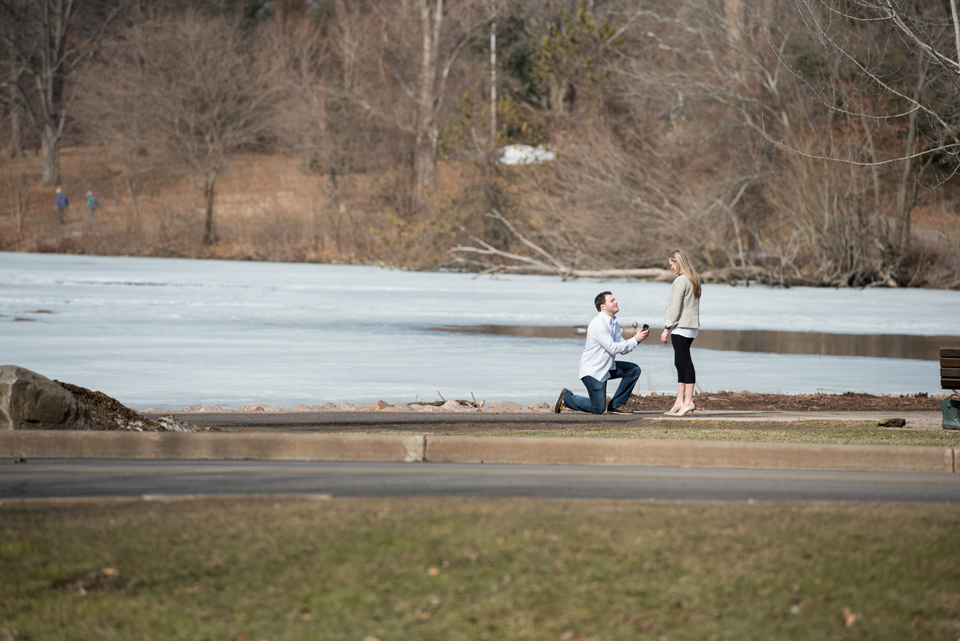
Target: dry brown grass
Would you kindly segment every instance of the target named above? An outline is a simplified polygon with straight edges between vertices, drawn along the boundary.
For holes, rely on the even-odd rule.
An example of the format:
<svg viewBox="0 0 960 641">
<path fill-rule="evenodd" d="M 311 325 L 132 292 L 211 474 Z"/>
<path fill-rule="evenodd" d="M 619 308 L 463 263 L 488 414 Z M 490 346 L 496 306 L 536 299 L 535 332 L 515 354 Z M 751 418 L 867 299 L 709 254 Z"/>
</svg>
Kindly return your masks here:
<svg viewBox="0 0 960 641">
<path fill-rule="evenodd" d="M 308 172 L 301 160 L 290 156 L 249 154 L 235 157 L 217 185 L 216 212 L 220 242 L 207 248 L 202 245 L 202 190 L 185 167 L 159 167 L 141 178 L 137 202 L 137 217 L 118 162 L 103 148 L 77 147 L 64 150 L 62 158 L 62 187 L 71 199 L 66 225 L 59 225 L 54 207 L 55 188 L 40 188 L 40 159 L 30 153 L 18 164 L 9 162 L 1 168 L 7 179 L 8 192 L 0 210 L 0 249 L 18 251 L 51 251 L 99 254 L 154 255 L 215 258 L 325 262 L 410 262 L 419 254 L 438 255 L 429 242 L 424 246 L 424 230 L 436 231 L 422 220 L 402 216 L 391 203 L 396 179 L 391 173 L 339 175 L 334 189 L 329 175 Z M 93 228 L 88 224 L 85 203 L 87 190 L 93 191 L 100 203 Z M 22 226 L 18 234 L 14 197 L 21 196 L 26 206 Z M 452 176 L 442 182 L 453 184 L 458 180 L 455 169 Z"/>
<path fill-rule="evenodd" d="M 445 160 L 440 163 L 430 205 L 420 212 L 412 208 L 402 167 L 384 166 L 375 171 L 337 175 L 335 190 L 329 174 L 312 172 L 301 157 L 249 153 L 234 157 L 217 184 L 216 211 L 219 242 L 204 246 L 202 187 L 185 166 L 155 166 L 139 176 L 136 211 L 129 194 L 121 160 L 106 147 L 69 147 L 62 151 L 62 187 L 72 200 L 66 225 L 59 225 L 53 203 L 56 189 L 40 187 L 40 156 L 31 152 L 19 159 L 0 160 L 0 250 L 313 262 L 376 263 L 431 269 L 450 260 L 446 250 L 460 240 L 460 226 L 503 246 L 515 241 L 483 217 L 492 207 L 499 207 L 534 232 L 533 237 L 553 238 L 558 232 L 555 221 L 547 215 L 536 176 L 552 168 L 505 168 L 495 176 L 471 160 Z M 916 236 L 930 256 L 951 254 L 948 250 L 960 246 L 952 198 L 938 193 L 916 209 Z M 927 278 L 951 286 L 957 277 L 950 265 L 930 260 Z M 101 201 L 93 228 L 87 223 L 85 200 L 88 189 Z M 589 212 L 576 207 L 576 218 L 589 226 Z M 609 224 L 620 226 L 622 216 L 613 210 Z M 22 203 L 23 222 L 18 231 L 17 202 Z"/>
</svg>

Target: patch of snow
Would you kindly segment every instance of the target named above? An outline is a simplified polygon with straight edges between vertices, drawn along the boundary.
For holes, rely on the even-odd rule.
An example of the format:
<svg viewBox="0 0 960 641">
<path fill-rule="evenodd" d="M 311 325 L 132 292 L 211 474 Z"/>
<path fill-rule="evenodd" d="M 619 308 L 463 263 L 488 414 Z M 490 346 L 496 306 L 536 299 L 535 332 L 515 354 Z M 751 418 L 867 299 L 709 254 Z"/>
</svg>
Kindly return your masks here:
<svg viewBox="0 0 960 641">
<path fill-rule="evenodd" d="M 546 161 L 555 160 L 556 154 L 543 148 L 542 146 L 533 147 L 529 145 L 518 144 L 503 147 L 500 151 L 500 156 L 499 163 L 506 165 L 517 165 L 536 164 Z"/>
</svg>

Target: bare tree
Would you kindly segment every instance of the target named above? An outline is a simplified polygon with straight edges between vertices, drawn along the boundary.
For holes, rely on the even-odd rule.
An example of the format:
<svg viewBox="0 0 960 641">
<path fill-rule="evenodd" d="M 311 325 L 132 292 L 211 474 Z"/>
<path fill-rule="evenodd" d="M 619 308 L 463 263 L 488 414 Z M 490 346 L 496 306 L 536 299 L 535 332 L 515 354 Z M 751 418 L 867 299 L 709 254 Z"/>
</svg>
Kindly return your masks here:
<svg viewBox="0 0 960 641">
<path fill-rule="evenodd" d="M 453 30 L 450 25 L 445 26 L 444 0 L 420 0 L 420 23 L 422 39 L 422 52 L 418 95 L 410 94 L 416 102 L 417 112 L 415 131 L 414 162 L 417 184 L 417 193 L 422 198 L 427 190 L 433 188 L 438 152 L 440 110 L 444 102 L 446 85 L 451 69 L 457 58 L 466 46 L 481 35 L 481 29 L 491 21 L 491 16 L 483 11 L 482 3 L 473 8 L 477 15 L 461 15 L 455 37 L 444 38 L 446 30 Z"/>
<path fill-rule="evenodd" d="M 371 85 L 353 84 L 352 98 L 368 113 L 392 125 L 412 139 L 412 160 L 416 195 L 421 205 L 427 192 L 433 187 L 438 155 L 439 133 L 452 70 L 460 55 L 469 44 L 479 40 L 491 19 L 488 0 L 454 4 L 449 12 L 444 0 L 418 0 L 413 7 L 411 3 L 383 3 L 377 6 L 380 27 L 379 40 L 380 49 Z M 355 38 L 356 28 L 348 32 L 344 31 L 336 40 L 343 49 Z M 351 15 L 345 14 L 343 18 L 352 22 Z M 402 97 L 406 99 L 402 104 L 397 99 Z"/>
<path fill-rule="evenodd" d="M 138 87 L 139 71 L 125 66 L 123 57 L 104 56 L 89 67 L 83 79 L 83 90 L 80 94 L 74 116 L 82 125 L 92 144 L 102 145 L 112 152 L 120 169 L 131 206 L 130 229 L 140 228 L 139 197 L 143 178 L 158 165 L 164 162 L 162 155 L 150 149 L 150 132 L 149 111 L 144 108 L 142 90 Z M 117 51 L 127 51 L 126 46 L 120 46 Z"/>
<path fill-rule="evenodd" d="M 16 29 L 12 20 L 1 20 L 0 25 L 0 33 L 6 64 L 0 64 L 0 101 L 0 106 L 9 120 L 9 134 L 7 151 L 11 157 L 17 157 L 22 153 L 23 113 L 24 108 L 20 85 L 24 70 L 22 65 L 15 62 L 21 47 L 22 33 Z M 6 11 L 22 14 L 26 0 L 9 0 L 10 6 Z"/>
<path fill-rule="evenodd" d="M 881 120 L 896 120 L 915 113 L 930 125 L 925 128 L 926 144 L 902 157 L 874 159 L 866 162 L 889 163 L 914 155 L 926 156 L 943 154 L 953 157 L 960 155 L 960 143 L 956 139 L 960 129 L 960 108 L 956 105 L 960 91 L 960 17 L 956 2 L 921 2 L 902 0 L 849 0 L 843 4 L 825 0 L 796 0 L 807 25 L 832 54 L 844 60 L 872 90 L 884 93 L 891 101 L 892 109 L 885 113 L 860 113 L 846 105 L 831 104 L 829 92 L 821 92 L 824 104 L 843 115 L 860 115 Z M 914 73 L 905 73 L 903 64 L 890 64 L 883 58 L 896 48 L 918 61 Z M 856 48 L 849 36 L 849 25 L 871 30 L 873 48 Z"/>
<path fill-rule="evenodd" d="M 333 34 L 331 38 L 331 44 L 339 58 L 340 64 L 342 70 L 341 85 L 344 91 L 348 93 L 352 92 L 356 82 L 356 76 L 360 59 L 364 50 L 371 26 L 369 17 L 364 14 L 359 3 L 336 0 L 336 11 L 337 19 L 333 27 Z"/>
<path fill-rule="evenodd" d="M 10 57 L 4 59 L 5 72 L 3 76 L 10 79 L 19 96 L 16 113 L 25 113 L 40 138 L 43 160 L 43 185 L 48 186 L 58 183 L 60 174 L 59 153 L 70 110 L 76 97 L 77 87 L 71 82 L 104 44 L 108 30 L 124 8 L 126 0 L 38 0 L 34 2 L 22 2 L 18 0 L 0 0 L 0 15 L 8 27 L 3 31 Z"/>
<path fill-rule="evenodd" d="M 131 29 L 128 40 L 111 59 L 115 100 L 103 104 L 102 119 L 124 121 L 124 125 L 110 125 L 127 147 L 188 165 L 201 182 L 204 206 L 204 244 L 214 244 L 218 239 L 215 212 L 216 183 L 228 163 L 231 154 L 263 144 L 270 130 L 274 90 L 267 65 L 252 53 L 256 50 L 236 20 L 223 17 L 209 18 L 190 13 L 180 17 L 156 19 Z"/>
<path fill-rule="evenodd" d="M 930 3 L 893 0 L 851 0 L 842 4 L 826 0 L 797 0 L 798 10 L 811 34 L 819 40 L 822 59 L 842 73 L 846 81 L 825 83 L 798 67 L 788 56 L 783 63 L 816 95 L 832 131 L 858 130 L 857 145 L 846 146 L 847 135 L 832 136 L 828 144 L 807 146 L 769 135 L 770 140 L 792 153 L 821 161 L 840 162 L 865 169 L 874 175 L 874 222 L 867 231 L 877 248 L 879 264 L 878 275 L 888 284 L 909 283 L 917 274 L 909 265 L 912 254 L 912 215 L 922 180 L 934 185 L 950 179 L 960 167 L 960 107 L 960 22 L 956 2 Z"/>
<path fill-rule="evenodd" d="M 269 72 L 277 117 L 275 127 L 287 149 L 311 153 L 329 147 L 327 106 L 332 84 L 327 76 L 333 72 L 327 63 L 330 56 L 330 39 L 324 36 L 314 24 L 308 21 L 301 21 L 294 24 L 275 24 L 262 31 L 259 42 L 264 55 L 271 59 L 272 67 Z"/>
</svg>

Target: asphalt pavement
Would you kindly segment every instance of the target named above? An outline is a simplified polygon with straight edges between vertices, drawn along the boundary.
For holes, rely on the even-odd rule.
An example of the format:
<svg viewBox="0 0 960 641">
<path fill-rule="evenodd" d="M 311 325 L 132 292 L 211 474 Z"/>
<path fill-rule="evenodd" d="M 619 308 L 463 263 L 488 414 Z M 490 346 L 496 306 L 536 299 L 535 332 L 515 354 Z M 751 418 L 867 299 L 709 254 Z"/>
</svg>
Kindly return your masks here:
<svg viewBox="0 0 960 641">
<path fill-rule="evenodd" d="M 950 474 L 832 471 L 762 470 L 586 465 L 504 464 L 292 461 L 89 459 L 32 459 L 22 464 L 0 459 L 0 506 L 14 502 L 55 499 L 62 500 L 186 500 L 198 497 L 304 496 L 319 497 L 538 498 L 727 501 L 781 501 L 877 502 L 960 504 L 960 475 Z"/>
</svg>

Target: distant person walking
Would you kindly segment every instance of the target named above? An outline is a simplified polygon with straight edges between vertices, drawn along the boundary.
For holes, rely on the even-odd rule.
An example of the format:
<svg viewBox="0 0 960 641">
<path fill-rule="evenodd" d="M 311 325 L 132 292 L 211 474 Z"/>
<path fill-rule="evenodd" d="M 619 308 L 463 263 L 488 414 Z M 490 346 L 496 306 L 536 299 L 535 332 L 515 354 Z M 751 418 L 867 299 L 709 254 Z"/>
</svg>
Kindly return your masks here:
<svg viewBox="0 0 960 641">
<path fill-rule="evenodd" d="M 701 296 L 701 284 L 699 276 L 684 252 L 678 249 L 672 252 L 668 258 L 670 268 L 677 274 L 669 293 L 661 341 L 666 344 L 670 336 L 675 356 L 675 364 L 678 376 L 678 394 L 673 407 L 664 415 L 673 416 L 684 416 L 694 410 L 693 392 L 696 380 L 696 374 L 690 352 L 691 344 L 698 334 L 699 322 L 699 300 Z"/>
<path fill-rule="evenodd" d="M 64 224 L 65 220 L 65 211 L 69 206 L 70 202 L 67 196 L 60 187 L 57 187 L 56 194 L 55 205 L 58 212 L 59 220 L 60 224 Z"/>
<path fill-rule="evenodd" d="M 586 341 L 579 365 L 579 376 L 588 393 L 588 397 L 577 396 L 565 388 L 561 390 L 553 409 L 557 414 L 565 408 L 602 415 L 605 411 L 616 413 L 629 413 L 624 407 L 641 373 L 641 368 L 633 362 L 615 360 L 615 356 L 630 353 L 650 334 L 646 326 L 631 339 L 624 341 L 619 323 L 615 317 L 620 307 L 610 291 L 605 291 L 596 296 L 594 303 L 598 313 L 588 325 Z M 621 379 L 617 392 L 608 405 L 606 398 L 607 381 L 611 379 Z"/>
<path fill-rule="evenodd" d="M 93 195 L 92 191 L 88 191 L 87 194 L 86 207 L 88 211 L 88 220 L 90 225 L 93 226 L 94 224 L 94 212 L 99 207 L 99 203 L 95 196 Z"/>
</svg>

